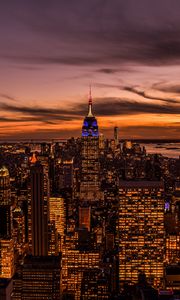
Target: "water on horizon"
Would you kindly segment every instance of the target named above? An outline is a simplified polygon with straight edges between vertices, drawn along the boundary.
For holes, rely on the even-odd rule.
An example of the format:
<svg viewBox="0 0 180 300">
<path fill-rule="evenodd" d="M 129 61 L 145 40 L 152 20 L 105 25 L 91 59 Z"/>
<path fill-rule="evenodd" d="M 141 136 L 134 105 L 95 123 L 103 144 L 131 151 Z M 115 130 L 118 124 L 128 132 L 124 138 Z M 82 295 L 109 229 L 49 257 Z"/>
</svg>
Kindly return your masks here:
<svg viewBox="0 0 180 300">
<path fill-rule="evenodd" d="M 143 143 L 140 145 L 145 146 L 147 153 L 153 154 L 158 153 L 156 154 L 161 154 L 170 158 L 179 158 L 180 154 L 180 143 L 153 143 L 149 144 Z"/>
</svg>

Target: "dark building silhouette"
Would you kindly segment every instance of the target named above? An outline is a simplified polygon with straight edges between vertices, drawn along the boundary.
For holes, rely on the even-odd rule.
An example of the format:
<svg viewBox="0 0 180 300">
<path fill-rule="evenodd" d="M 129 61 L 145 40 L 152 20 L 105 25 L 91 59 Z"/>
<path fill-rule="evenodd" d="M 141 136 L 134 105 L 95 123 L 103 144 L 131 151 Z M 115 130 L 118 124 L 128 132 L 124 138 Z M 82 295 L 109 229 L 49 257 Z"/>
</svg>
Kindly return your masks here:
<svg viewBox="0 0 180 300">
<path fill-rule="evenodd" d="M 32 255 L 35 256 L 44 256 L 48 255 L 48 206 L 46 194 L 44 190 L 45 187 L 44 182 L 45 178 L 44 177 L 43 166 L 38 162 L 36 162 L 31 168 L 30 174 L 31 186 L 31 221 L 32 227 L 31 225 L 32 243 Z"/>
<path fill-rule="evenodd" d="M 0 279 L 0 300 L 11 300 L 11 296 L 13 287 L 13 281 L 10 279 Z"/>
<path fill-rule="evenodd" d="M 61 260 L 60 256 L 52 256 L 36 257 L 30 256 L 26 257 L 24 263 L 22 267 L 22 282 L 23 282 L 22 286 L 21 299 L 26 300 L 45 299 L 56 300 L 60 299 L 60 268 Z"/>
</svg>

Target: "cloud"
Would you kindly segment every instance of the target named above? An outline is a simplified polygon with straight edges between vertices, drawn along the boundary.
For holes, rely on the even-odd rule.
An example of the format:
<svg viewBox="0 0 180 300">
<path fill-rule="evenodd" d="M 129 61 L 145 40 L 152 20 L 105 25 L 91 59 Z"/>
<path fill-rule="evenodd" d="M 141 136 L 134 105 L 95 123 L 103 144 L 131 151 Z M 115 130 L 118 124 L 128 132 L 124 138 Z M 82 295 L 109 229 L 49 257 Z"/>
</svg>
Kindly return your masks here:
<svg viewBox="0 0 180 300">
<path fill-rule="evenodd" d="M 143 114 L 147 114 L 145 113 L 152 114 L 180 114 L 180 106 L 170 105 L 161 105 L 153 102 L 153 103 L 140 102 L 129 100 L 127 100 L 115 97 L 110 97 L 106 98 L 98 98 L 98 101 L 94 101 L 98 104 L 95 105 L 95 110 L 97 114 L 98 115 L 102 116 L 119 115 L 124 115 Z"/>
<path fill-rule="evenodd" d="M 143 98 L 148 99 L 154 100 L 158 100 L 169 103 L 180 104 L 180 102 L 177 100 L 173 98 L 162 97 L 151 95 L 150 92 L 147 92 L 143 90 L 140 90 L 139 87 L 133 87 L 127 86 L 123 88 L 125 90 L 136 94 L 143 97 Z"/>
<path fill-rule="evenodd" d="M 107 74 L 114 74 L 120 71 L 121 70 L 110 68 L 101 68 L 103 69 L 98 69 L 97 72 Z M 124 68 L 123 71 L 125 70 Z"/>
<path fill-rule="evenodd" d="M 18 101 L 13 97 L 11 96 L 6 94 L 0 93 L 0 97 L 11 101 Z"/>
<path fill-rule="evenodd" d="M 180 94 L 180 84 L 170 83 L 166 82 L 162 81 L 164 82 L 158 82 L 153 84 L 152 87 L 153 88 L 159 91 L 161 91 L 167 93 L 171 93 Z"/>
<path fill-rule="evenodd" d="M 144 1 L 139 1 L 138 5 L 128 1 L 124 4 L 120 1 L 114 1 L 110 3 L 107 1 L 80 1 L 81 4 L 77 6 L 72 2 L 68 4 L 63 1 L 49 6 L 47 2 L 43 6 L 43 12 L 40 3 L 36 3 L 21 5 L 21 10 L 16 8 L 15 13 L 8 9 L 6 5 L 2 8 L 0 16 L 2 19 L 1 34 L 4 40 L 3 47 L 1 51 L 1 58 L 11 61 L 29 65 L 58 65 L 87 66 L 92 65 L 96 67 L 99 72 L 106 74 L 114 74 L 118 68 L 122 69 L 124 64 L 129 65 L 140 64 L 154 66 L 175 65 L 180 63 L 180 24 L 179 17 L 169 4 L 164 5 L 162 1 L 159 0 L 154 7 L 152 1 L 144 6 Z M 12 39 L 7 40 L 2 28 L 8 32 Z M 177 12 L 179 11 L 180 5 L 176 3 Z"/>
<path fill-rule="evenodd" d="M 128 100 L 116 97 L 104 97 L 95 99 L 94 111 L 97 116 L 117 116 L 126 115 L 149 114 L 158 114 L 160 115 L 164 114 L 175 115 L 180 114 L 180 106 L 174 105 L 170 103 L 162 105 L 155 103 L 139 102 L 131 100 Z M 20 122 L 25 121 L 40 121 L 45 123 L 56 124 L 60 121 L 69 121 L 81 119 L 87 112 L 87 105 L 83 103 L 78 103 L 68 108 L 64 109 L 57 107 L 53 108 L 35 107 L 16 106 L 8 104 L 2 103 L 1 108 L 4 112 L 19 113 L 24 114 L 32 117 L 32 119 L 24 118 L 19 118 Z"/>
<path fill-rule="evenodd" d="M 35 107 L 17 106 L 15 106 L 8 104 L 3 103 L 0 105 L 3 110 L 9 112 L 20 113 L 28 115 L 36 116 L 35 120 L 37 121 L 38 120 L 45 122 L 49 122 L 54 120 L 61 121 L 59 120 L 67 121 L 71 121 L 71 120 L 76 118 L 75 114 L 72 118 L 72 113 L 70 109 L 69 110 L 57 108 L 53 108 Z"/>
<path fill-rule="evenodd" d="M 120 85 L 119 84 L 115 84 L 101 83 L 94 83 L 93 86 L 100 88 L 104 88 L 109 89 L 110 88 L 121 89 Z"/>
<path fill-rule="evenodd" d="M 21 55 L 3 55 L 3 58 L 9 60 L 26 64 L 51 65 L 64 65 L 79 66 L 96 65 L 96 64 L 104 61 L 105 60 L 101 57 L 95 56 L 88 56 L 83 54 L 81 55 L 68 55 L 70 56 L 64 55 L 51 55 L 33 56 L 29 55 L 25 56 Z"/>
<path fill-rule="evenodd" d="M 36 122 L 42 122 L 46 123 L 53 124 L 53 122 L 47 121 L 44 119 L 43 118 L 30 116 L 31 117 L 19 117 L 15 116 L 17 117 L 12 118 L 14 117 L 0 117 L 0 123 L 20 123 L 31 122 L 29 123 Z M 23 126 L 25 126 L 24 124 Z"/>
<path fill-rule="evenodd" d="M 120 130 L 120 139 L 128 139 L 126 138 L 135 139 L 165 139 L 172 140 L 177 138 L 179 131 L 179 126 L 165 126 L 167 125 L 159 126 L 156 125 L 152 126 L 125 126 L 121 125 Z M 81 137 L 81 129 L 73 129 L 75 128 L 69 129 L 64 129 L 60 128 L 56 129 L 46 129 L 40 128 L 35 130 L 31 129 L 27 129 L 25 135 L 23 129 L 16 133 L 12 132 L 5 133 L 4 139 L 8 140 L 13 139 L 13 140 L 18 139 L 26 140 L 29 139 L 66 139 L 72 137 Z M 112 137 L 112 128 L 106 128 L 100 127 L 99 129 L 101 133 L 104 133 L 105 137 Z M 1 141 L 3 138 L 1 136 Z"/>
</svg>

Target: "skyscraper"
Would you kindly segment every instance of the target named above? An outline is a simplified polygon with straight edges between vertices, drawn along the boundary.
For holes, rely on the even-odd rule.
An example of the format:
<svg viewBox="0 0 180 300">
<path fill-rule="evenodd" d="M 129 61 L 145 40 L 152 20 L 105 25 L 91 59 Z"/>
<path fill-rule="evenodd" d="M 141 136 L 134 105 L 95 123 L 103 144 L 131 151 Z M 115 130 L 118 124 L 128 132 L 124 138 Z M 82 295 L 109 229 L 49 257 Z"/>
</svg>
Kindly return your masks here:
<svg viewBox="0 0 180 300">
<path fill-rule="evenodd" d="M 72 188 L 73 184 L 73 159 L 69 160 L 66 160 L 61 162 L 59 169 L 59 188 L 62 189 L 68 189 Z"/>
<path fill-rule="evenodd" d="M 56 300 L 60 299 L 60 272 L 61 268 L 60 266 L 61 256 L 31 257 L 27 256 L 24 261 L 22 268 L 22 279 L 23 283 L 22 286 L 21 299 L 25 300 L 46 299 Z"/>
<path fill-rule="evenodd" d="M 117 126 L 115 127 L 114 128 L 114 135 L 115 145 L 117 146 L 119 142 L 119 136 L 118 135 L 119 131 L 118 133 L 119 130 Z"/>
<path fill-rule="evenodd" d="M 57 230 L 59 244 L 59 249 L 62 251 L 66 224 L 65 206 L 65 202 L 63 198 L 61 197 L 50 197 L 49 200 L 49 206 L 50 218 L 50 222 L 54 222 L 55 223 L 55 227 Z"/>
<path fill-rule="evenodd" d="M 0 278 L 12 278 L 12 277 L 14 273 L 14 241 L 11 239 L 0 239 Z"/>
<path fill-rule="evenodd" d="M 25 257 L 24 262 L 19 271 L 19 274 L 16 274 L 12 300 L 13 299 L 19 299 L 19 294 L 21 299 L 25 300 L 36 299 L 60 299 L 60 292 L 61 286 L 60 282 L 61 260 L 57 246 L 58 246 L 57 231 L 55 226 L 55 222 L 49 222 L 49 201 L 47 169 L 38 161 L 34 160 L 30 168 L 29 207 L 28 214 L 29 212 L 29 226 L 30 232 L 29 236 L 30 240 L 30 250 L 32 254 Z M 49 245 L 48 244 L 48 233 L 50 238 Z"/>
<path fill-rule="evenodd" d="M 3 237 L 9 237 L 11 236 L 12 222 L 12 216 L 11 197 L 10 182 L 10 178 L 8 169 L 4 166 L 3 165 L 0 169 L 0 236 Z"/>
<path fill-rule="evenodd" d="M 31 196 L 31 219 L 32 251 L 32 255 L 37 256 L 43 256 L 48 255 L 48 205 L 46 197 L 44 197 L 44 174 L 43 167 L 38 161 L 33 165 L 31 167 L 30 174 Z"/>
<path fill-rule="evenodd" d="M 96 119 L 92 112 L 92 103 L 91 88 L 90 90 L 88 108 L 88 113 L 84 120 L 82 130 L 82 149 L 81 154 L 82 158 L 81 171 L 81 175 L 80 196 L 81 200 L 90 201 L 97 200 L 99 197 L 98 192 L 99 194 L 99 136 L 97 120 Z"/>
<path fill-rule="evenodd" d="M 147 278 L 154 286 L 158 287 L 162 285 L 163 277 L 164 244 L 164 205 L 163 192 L 164 190 L 163 183 L 159 181 L 121 181 L 119 184 L 119 216 L 118 220 L 119 242 L 119 274 L 120 284 L 127 282 L 132 283 L 136 283 L 138 278 L 138 273 L 142 272 L 146 274 Z"/>
</svg>

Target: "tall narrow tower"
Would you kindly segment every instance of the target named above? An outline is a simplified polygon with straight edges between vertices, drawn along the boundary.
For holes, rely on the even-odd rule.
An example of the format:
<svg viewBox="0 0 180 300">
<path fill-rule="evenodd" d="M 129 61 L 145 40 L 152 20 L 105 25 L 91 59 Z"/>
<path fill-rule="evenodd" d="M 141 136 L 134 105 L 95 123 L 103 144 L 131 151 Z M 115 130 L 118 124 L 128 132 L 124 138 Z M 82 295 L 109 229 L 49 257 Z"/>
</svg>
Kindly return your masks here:
<svg viewBox="0 0 180 300">
<path fill-rule="evenodd" d="M 81 177 L 80 196 L 81 200 L 88 201 L 96 201 L 99 197 L 98 192 L 99 194 L 99 136 L 97 120 L 93 114 L 92 109 L 92 102 L 91 89 L 90 87 L 88 106 L 88 113 L 84 120 L 82 130 L 82 147 L 81 156 L 82 160 L 81 169 Z"/>
<path fill-rule="evenodd" d="M 116 127 L 114 127 L 114 135 L 115 145 L 117 146 L 119 143 L 119 135 L 118 137 L 119 133 L 119 129 L 116 125 Z"/>
<path fill-rule="evenodd" d="M 10 181 L 10 177 L 8 169 L 4 166 L 3 165 L 0 169 L 0 237 L 11 237 L 12 225 L 12 213 L 11 200 Z"/>
<path fill-rule="evenodd" d="M 33 256 L 46 256 L 48 253 L 48 206 L 47 199 L 45 195 L 44 172 L 43 167 L 39 162 L 36 162 L 31 168 L 30 172 L 31 182 L 31 216 L 32 244 L 32 252 Z"/>
</svg>

